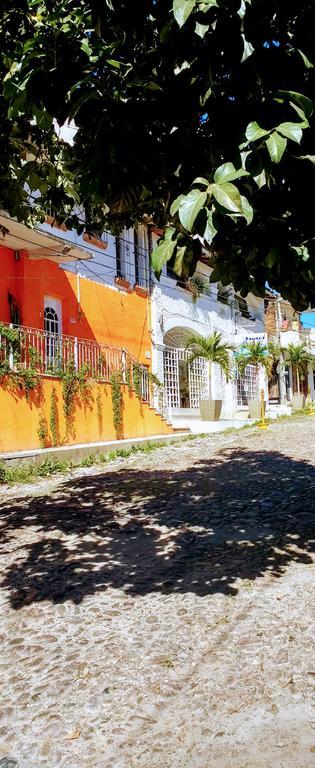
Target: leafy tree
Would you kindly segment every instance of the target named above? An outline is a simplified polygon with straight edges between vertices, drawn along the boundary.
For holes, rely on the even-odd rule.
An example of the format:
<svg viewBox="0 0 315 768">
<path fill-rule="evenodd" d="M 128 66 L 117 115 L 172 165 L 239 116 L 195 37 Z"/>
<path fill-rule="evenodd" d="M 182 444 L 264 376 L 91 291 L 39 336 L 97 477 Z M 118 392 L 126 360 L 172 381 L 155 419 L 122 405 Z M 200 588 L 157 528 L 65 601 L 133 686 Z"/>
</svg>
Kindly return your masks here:
<svg viewBox="0 0 315 768">
<path fill-rule="evenodd" d="M 272 364 L 278 364 L 282 357 L 282 355 L 283 351 L 279 342 L 275 339 L 272 339 L 268 341 L 267 346 L 268 353 Z"/>
<path fill-rule="evenodd" d="M 105 227 L 115 231 L 145 220 L 167 229 L 152 258 L 157 275 L 167 260 L 178 275 L 192 276 L 203 245 L 208 250 L 213 282 L 233 283 L 237 291 L 264 294 L 266 280 L 301 310 L 314 300 L 315 265 L 313 199 L 315 154 L 313 105 L 315 48 L 315 3 L 305 0 L 203 0 L 73 0 L 2 0 L 0 15 L 1 77 L 2 92 L 0 149 L 1 207 L 29 224 L 43 217 L 47 209 L 80 231 L 97 232 Z M 78 129 L 72 147 L 59 141 L 53 128 L 53 117 L 60 123 L 73 119 Z M 37 193 L 30 206 L 29 193 Z"/>
<path fill-rule="evenodd" d="M 285 351 L 286 358 L 288 362 L 292 365 L 292 369 L 296 371 L 297 387 L 297 393 L 300 394 L 300 381 L 305 379 L 307 374 L 307 366 L 313 359 L 304 343 L 296 344 L 290 343 Z"/>
<path fill-rule="evenodd" d="M 240 350 L 236 355 L 236 361 L 239 373 L 243 375 L 247 365 L 252 365 L 255 369 L 255 376 L 256 384 L 258 387 L 258 375 L 260 367 L 264 368 L 268 376 L 270 375 L 272 367 L 272 355 L 269 348 L 260 341 L 247 341 L 242 346 Z"/>
<path fill-rule="evenodd" d="M 216 330 L 213 334 L 207 337 L 203 337 L 198 334 L 190 334 L 187 339 L 185 347 L 191 350 L 191 354 L 189 358 L 189 363 L 193 362 L 196 358 L 202 358 L 212 363 L 217 363 L 221 368 L 228 381 L 232 377 L 231 354 L 232 346 L 222 340 L 222 334 Z"/>
</svg>

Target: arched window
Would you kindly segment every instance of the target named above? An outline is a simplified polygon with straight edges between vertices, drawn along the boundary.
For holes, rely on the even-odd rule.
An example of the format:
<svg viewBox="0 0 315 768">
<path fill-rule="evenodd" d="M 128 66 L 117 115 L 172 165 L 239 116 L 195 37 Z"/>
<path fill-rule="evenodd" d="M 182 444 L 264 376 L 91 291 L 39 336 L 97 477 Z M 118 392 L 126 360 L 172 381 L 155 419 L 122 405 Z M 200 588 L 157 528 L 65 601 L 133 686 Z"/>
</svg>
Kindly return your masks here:
<svg viewBox="0 0 315 768">
<path fill-rule="evenodd" d="M 50 335 L 55 335 L 59 333 L 59 321 L 58 316 L 56 310 L 51 307 L 47 306 L 44 310 L 44 330 Z"/>
<path fill-rule="evenodd" d="M 58 364 L 60 357 L 60 351 L 59 326 L 59 320 L 58 315 L 55 309 L 47 305 L 44 310 L 44 327 L 46 342 L 46 368 L 55 370 L 56 364 Z"/>
</svg>

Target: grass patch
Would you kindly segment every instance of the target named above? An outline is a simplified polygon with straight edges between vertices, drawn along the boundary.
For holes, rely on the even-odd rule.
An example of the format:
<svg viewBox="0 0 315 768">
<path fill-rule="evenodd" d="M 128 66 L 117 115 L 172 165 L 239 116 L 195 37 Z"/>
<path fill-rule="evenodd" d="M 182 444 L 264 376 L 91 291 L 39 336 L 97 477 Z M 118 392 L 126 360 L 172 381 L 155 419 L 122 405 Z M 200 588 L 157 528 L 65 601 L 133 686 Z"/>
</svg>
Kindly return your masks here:
<svg viewBox="0 0 315 768">
<path fill-rule="evenodd" d="M 54 474 L 63 472 L 73 466 L 70 462 L 62 462 L 52 458 L 53 459 L 48 458 L 39 464 L 24 464 L 7 466 L 1 462 L 0 467 L 0 483 L 12 484 L 29 482 L 36 479 L 48 477 Z"/>
</svg>

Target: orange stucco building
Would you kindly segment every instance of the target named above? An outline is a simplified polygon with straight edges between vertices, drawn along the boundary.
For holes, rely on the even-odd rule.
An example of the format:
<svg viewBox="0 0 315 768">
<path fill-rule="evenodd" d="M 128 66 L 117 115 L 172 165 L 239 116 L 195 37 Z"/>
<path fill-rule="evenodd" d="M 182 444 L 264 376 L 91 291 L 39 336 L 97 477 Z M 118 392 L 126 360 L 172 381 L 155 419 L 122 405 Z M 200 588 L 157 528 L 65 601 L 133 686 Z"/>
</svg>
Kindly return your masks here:
<svg viewBox="0 0 315 768">
<path fill-rule="evenodd" d="M 35 329 L 35 333 L 21 330 L 21 338 L 40 339 L 42 333 L 43 354 L 51 356 L 52 344 L 48 337 L 63 339 L 61 344 L 71 344 L 82 339 L 81 348 L 93 349 L 93 354 L 103 355 L 103 345 L 128 351 L 136 363 L 142 364 L 144 372 L 150 369 L 151 350 L 149 294 L 144 291 L 138 293 L 130 288 L 123 290 L 80 275 L 64 266 L 49 258 L 34 258 L 27 249 L 16 251 L 3 243 L 0 247 L 0 339 L 4 325 L 13 323 L 23 329 Z M 52 419 L 52 391 L 54 400 L 55 418 L 58 423 L 58 443 L 65 444 L 105 441 L 117 437 L 113 415 L 112 388 L 108 380 L 99 381 L 97 374 L 89 382 L 89 395 L 87 400 L 78 394 L 74 399 L 70 430 L 64 413 L 62 377 L 41 362 L 39 385 L 26 395 L 20 387 L 12 387 L 13 375 L 0 375 L 0 452 L 29 449 L 54 444 L 50 427 Z M 119 435 L 127 438 L 168 433 L 171 429 L 163 418 L 125 382 L 121 387 L 122 426 Z M 8 357 L 9 342 L 5 337 L 0 346 L 0 355 Z M 12 298 L 16 316 L 12 317 Z M 46 432 L 43 437 L 43 424 Z"/>
<path fill-rule="evenodd" d="M 59 264 L 46 259 L 30 260 L 26 252 L 18 252 L 18 261 L 13 250 L 5 247 L 0 247 L 0 322 L 11 322 L 8 293 L 14 296 L 17 301 L 21 315 L 21 325 L 44 330 L 44 307 L 53 304 L 58 307 L 59 323 L 59 332 L 65 335 L 74 336 L 128 349 L 139 362 L 148 365 L 150 358 L 151 342 L 149 328 L 149 297 L 139 296 L 136 292 L 128 293 L 102 284 L 60 268 Z"/>
</svg>

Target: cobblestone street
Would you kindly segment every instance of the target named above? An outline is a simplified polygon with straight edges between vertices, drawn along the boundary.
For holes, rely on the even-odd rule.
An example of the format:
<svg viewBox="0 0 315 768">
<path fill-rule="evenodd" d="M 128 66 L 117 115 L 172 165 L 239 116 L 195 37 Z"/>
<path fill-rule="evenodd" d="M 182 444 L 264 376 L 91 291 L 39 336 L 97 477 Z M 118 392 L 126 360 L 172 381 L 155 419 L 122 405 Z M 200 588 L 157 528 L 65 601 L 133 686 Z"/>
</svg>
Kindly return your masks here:
<svg viewBox="0 0 315 768">
<path fill-rule="evenodd" d="M 313 768 L 315 763 L 315 600 L 314 579 L 315 417 L 301 418 L 272 425 L 265 433 L 254 429 L 179 443 L 117 461 L 107 466 L 85 469 L 23 487 L 3 488 L 0 493 L 1 551 L 0 768 L 256 768 Z"/>
</svg>

